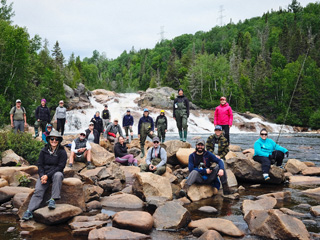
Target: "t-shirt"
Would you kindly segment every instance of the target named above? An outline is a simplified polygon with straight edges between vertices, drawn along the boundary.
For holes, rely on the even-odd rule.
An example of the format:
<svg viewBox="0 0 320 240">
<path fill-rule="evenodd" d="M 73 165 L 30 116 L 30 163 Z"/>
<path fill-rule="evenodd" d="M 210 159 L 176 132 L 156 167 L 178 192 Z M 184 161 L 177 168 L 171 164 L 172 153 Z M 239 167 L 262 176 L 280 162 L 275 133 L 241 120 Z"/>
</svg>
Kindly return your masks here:
<svg viewBox="0 0 320 240">
<path fill-rule="evenodd" d="M 13 116 L 13 120 L 24 120 L 24 114 L 26 114 L 26 111 L 21 108 L 19 110 L 16 106 L 16 109 L 15 113 L 14 113 L 14 109 L 15 107 L 13 107 L 10 112 L 10 116 L 12 114 L 15 114 Z"/>
<path fill-rule="evenodd" d="M 89 143 L 94 143 L 94 135 L 91 133 L 89 134 L 87 139 Z"/>
</svg>

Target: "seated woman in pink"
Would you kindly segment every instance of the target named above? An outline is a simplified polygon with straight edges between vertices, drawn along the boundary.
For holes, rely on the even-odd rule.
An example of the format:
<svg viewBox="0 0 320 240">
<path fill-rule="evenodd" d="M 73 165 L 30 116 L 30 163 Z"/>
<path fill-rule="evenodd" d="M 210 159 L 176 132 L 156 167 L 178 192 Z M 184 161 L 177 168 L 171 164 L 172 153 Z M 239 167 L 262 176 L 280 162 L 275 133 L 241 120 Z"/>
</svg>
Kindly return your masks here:
<svg viewBox="0 0 320 240">
<path fill-rule="evenodd" d="M 116 161 L 124 165 L 134 166 L 138 166 L 137 161 L 132 154 L 128 154 L 127 149 L 127 147 L 123 137 L 119 135 L 117 143 L 114 146 L 115 161 Z"/>
</svg>

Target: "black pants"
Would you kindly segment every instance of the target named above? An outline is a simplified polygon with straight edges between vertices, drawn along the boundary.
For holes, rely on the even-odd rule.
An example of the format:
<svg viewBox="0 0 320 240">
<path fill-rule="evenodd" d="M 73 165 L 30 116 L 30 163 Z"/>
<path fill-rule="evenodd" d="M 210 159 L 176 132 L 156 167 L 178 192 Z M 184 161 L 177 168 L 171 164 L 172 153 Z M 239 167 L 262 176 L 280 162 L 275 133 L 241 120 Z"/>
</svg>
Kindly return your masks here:
<svg viewBox="0 0 320 240">
<path fill-rule="evenodd" d="M 280 151 L 276 150 L 274 152 L 273 150 L 272 156 L 271 158 L 267 157 L 259 156 L 255 156 L 254 155 L 253 160 L 258 162 L 261 163 L 262 171 L 264 173 L 269 173 L 270 168 L 271 164 L 277 163 L 276 164 L 277 166 L 281 166 L 284 158 L 284 153 Z"/>
<path fill-rule="evenodd" d="M 230 129 L 229 125 L 221 125 L 222 128 L 224 132 L 224 137 L 227 139 L 229 146 L 230 144 L 229 129 Z"/>
<path fill-rule="evenodd" d="M 62 118 L 58 118 L 57 121 L 57 131 L 60 131 L 61 128 L 61 137 L 64 133 L 66 119 L 64 118 L 60 119 Z"/>
</svg>

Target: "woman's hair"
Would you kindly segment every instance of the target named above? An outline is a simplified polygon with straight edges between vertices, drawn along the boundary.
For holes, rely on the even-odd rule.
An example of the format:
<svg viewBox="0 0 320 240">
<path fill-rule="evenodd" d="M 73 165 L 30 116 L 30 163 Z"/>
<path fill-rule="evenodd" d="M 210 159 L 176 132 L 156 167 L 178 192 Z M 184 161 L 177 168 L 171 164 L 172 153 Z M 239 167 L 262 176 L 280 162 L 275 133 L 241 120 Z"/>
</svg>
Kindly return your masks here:
<svg viewBox="0 0 320 240">
<path fill-rule="evenodd" d="M 264 131 L 268 133 L 268 132 L 266 128 L 262 128 L 260 131 L 260 134 Z"/>
<path fill-rule="evenodd" d="M 121 137 L 122 138 L 124 139 L 124 137 L 123 136 L 119 136 L 118 139 L 118 143 Z"/>
</svg>

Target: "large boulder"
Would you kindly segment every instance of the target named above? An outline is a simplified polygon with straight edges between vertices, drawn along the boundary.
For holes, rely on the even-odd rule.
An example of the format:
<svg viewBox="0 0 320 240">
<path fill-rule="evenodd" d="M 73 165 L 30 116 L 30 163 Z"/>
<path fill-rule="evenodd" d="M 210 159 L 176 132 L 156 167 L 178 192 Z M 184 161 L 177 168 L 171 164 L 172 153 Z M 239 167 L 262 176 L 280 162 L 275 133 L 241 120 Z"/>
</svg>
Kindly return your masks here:
<svg viewBox="0 0 320 240">
<path fill-rule="evenodd" d="M 179 229 L 185 227 L 191 220 L 191 216 L 188 210 L 182 206 L 179 202 L 169 201 L 171 202 L 167 202 L 163 205 L 157 208 L 153 216 L 154 220 L 154 227 L 159 230 L 168 229 Z"/>
<path fill-rule="evenodd" d="M 151 239 L 151 237 L 147 235 L 140 233 L 132 232 L 128 230 L 119 229 L 112 227 L 104 227 L 99 229 L 95 229 L 89 232 L 88 240 L 108 240 L 112 239 L 121 240 L 128 240 L 126 239 L 135 240 L 140 240 Z"/>
<path fill-rule="evenodd" d="M 285 167 L 285 169 L 289 172 L 293 174 L 296 174 L 301 172 L 307 168 L 307 166 L 302 162 L 296 159 L 289 159 L 286 164 Z"/>
<path fill-rule="evenodd" d="M 17 177 L 19 177 L 21 175 L 34 175 L 38 173 L 38 169 L 37 166 L 31 165 L 33 166 L 15 167 L 0 167 L 0 177 L 6 180 L 9 184 L 10 185 L 15 183 L 16 181 L 17 183 Z"/>
<path fill-rule="evenodd" d="M 179 162 L 177 159 L 176 155 L 177 151 L 181 148 L 191 148 L 191 144 L 187 142 L 183 142 L 178 140 L 169 140 L 171 141 L 166 141 L 164 144 L 166 149 L 167 155 L 167 163 L 175 165 L 179 164 Z"/>
<path fill-rule="evenodd" d="M 249 200 L 247 199 L 243 201 L 242 206 L 242 210 L 245 216 L 252 210 L 266 210 L 273 209 L 277 203 L 277 201 L 275 198 L 271 197 L 265 197 L 263 198 L 258 200 L 252 201 L 254 200 Z"/>
<path fill-rule="evenodd" d="M 17 208 L 19 209 L 28 197 L 29 195 L 29 193 L 26 193 L 20 192 L 16 194 L 15 194 L 12 200 L 12 203 L 13 207 Z"/>
<path fill-rule="evenodd" d="M 82 213 L 82 211 L 80 208 L 67 204 L 56 204 L 56 208 L 57 209 L 51 210 L 47 207 L 40 208 L 35 211 L 34 212 L 34 217 L 36 221 L 49 225 L 53 225 L 65 222 L 71 218 Z"/>
<path fill-rule="evenodd" d="M 238 180 L 249 182 L 261 183 L 265 183 L 265 181 L 262 174 L 261 164 L 255 161 L 248 159 L 243 153 L 239 152 L 237 152 L 237 157 L 228 159 L 226 161 L 227 167 L 230 168 L 233 173 L 234 173 Z M 281 183 L 285 181 L 284 170 L 274 165 L 272 165 L 270 169 L 269 176 L 270 174 L 270 180 L 268 180 L 268 183 L 272 183 L 277 184 Z"/>
<path fill-rule="evenodd" d="M 150 213 L 142 211 L 123 211 L 116 213 L 113 217 L 113 219 L 112 226 L 115 227 L 143 233 L 149 233 L 152 229 L 154 220 Z"/>
<path fill-rule="evenodd" d="M 95 200 L 99 200 L 104 191 L 103 188 L 102 188 L 98 186 L 87 184 L 85 184 L 83 188 L 84 189 L 85 201 L 86 203 Z"/>
<path fill-rule="evenodd" d="M 124 173 L 126 179 L 126 183 L 133 183 L 135 176 L 135 174 L 140 173 L 140 168 L 135 166 L 120 166 L 120 168 Z"/>
<path fill-rule="evenodd" d="M 111 153 L 104 148 L 99 145 L 100 144 L 91 143 L 92 150 L 91 148 L 92 156 L 92 162 L 94 165 L 99 167 L 102 166 L 106 165 L 108 163 L 112 162 L 114 159 L 114 154 Z"/>
<path fill-rule="evenodd" d="M 276 199 L 278 203 L 279 202 L 286 202 L 291 201 L 291 193 L 290 191 L 287 191 L 283 192 L 278 192 L 266 194 L 260 195 L 256 198 L 260 199 L 268 197 L 272 197 Z"/>
<path fill-rule="evenodd" d="M 310 235 L 309 235 L 308 231 L 302 221 L 294 217 L 285 214 L 279 210 L 273 209 L 269 210 L 253 210 L 248 213 L 244 218 L 247 223 L 250 230 L 252 234 L 260 236 L 267 238 L 276 239 L 310 239 Z"/>
<path fill-rule="evenodd" d="M 302 171 L 303 176 L 304 175 L 313 176 L 320 176 L 320 167 L 308 167 Z"/>
<path fill-rule="evenodd" d="M 128 194 L 120 192 L 119 193 L 111 194 L 110 196 L 102 197 L 100 203 L 101 201 L 102 206 L 109 207 L 117 208 L 130 209 L 139 209 L 143 208 L 144 204 L 142 200 L 136 196 L 131 194 Z"/>
<path fill-rule="evenodd" d="M 92 106 L 90 102 L 89 97 L 91 94 L 85 87 L 81 82 L 76 89 L 73 89 L 69 87 L 69 86 L 65 84 L 63 85 L 64 87 L 65 94 L 68 100 L 68 110 L 77 109 L 82 109 L 90 107 L 92 107 Z"/>
<path fill-rule="evenodd" d="M 230 143 L 229 148 L 229 150 L 233 152 L 241 152 L 242 150 L 240 146 L 236 145 L 231 145 Z"/>
<path fill-rule="evenodd" d="M 6 202 L 10 200 L 18 193 L 25 193 L 29 194 L 35 190 L 25 187 L 17 187 L 5 186 L 1 188 L 0 189 L 0 203 L 2 203 Z"/>
<path fill-rule="evenodd" d="M 320 185 L 320 178 L 318 177 L 302 176 L 290 176 L 289 179 L 289 183 L 293 185 Z"/>
<path fill-rule="evenodd" d="M 155 196 L 164 197 L 171 201 L 172 197 L 172 190 L 170 182 L 167 178 L 148 172 L 143 172 L 141 173 L 135 174 L 136 178 L 133 184 L 133 193 L 139 197 L 144 200 L 148 197 Z"/>
<path fill-rule="evenodd" d="M 9 185 L 8 181 L 2 178 L 0 178 L 0 188 L 5 187 L 3 186 L 8 186 Z"/>
<path fill-rule="evenodd" d="M 180 165 L 184 166 L 188 166 L 189 155 L 195 151 L 195 149 L 193 148 L 179 148 L 177 152 L 176 151 L 176 156 L 180 164 Z"/>
<path fill-rule="evenodd" d="M 218 192 L 217 188 L 214 187 L 210 185 L 198 184 L 192 184 L 189 188 L 187 192 L 187 194 L 191 201 L 199 201 L 199 200 L 211 197 L 214 195 L 216 195 Z"/>
<path fill-rule="evenodd" d="M 188 226 L 188 228 L 192 229 L 199 228 L 205 228 L 211 230 L 215 230 L 222 234 L 234 237 L 240 237 L 244 236 L 244 234 L 232 221 L 220 218 L 206 218 L 198 220 L 195 221 L 191 221 Z"/>
<path fill-rule="evenodd" d="M 5 151 L 1 154 L 1 165 L 4 166 L 16 166 L 18 164 L 25 165 L 29 165 L 27 161 L 26 161 L 21 157 L 16 154 L 13 150 L 10 149 Z"/>
</svg>

